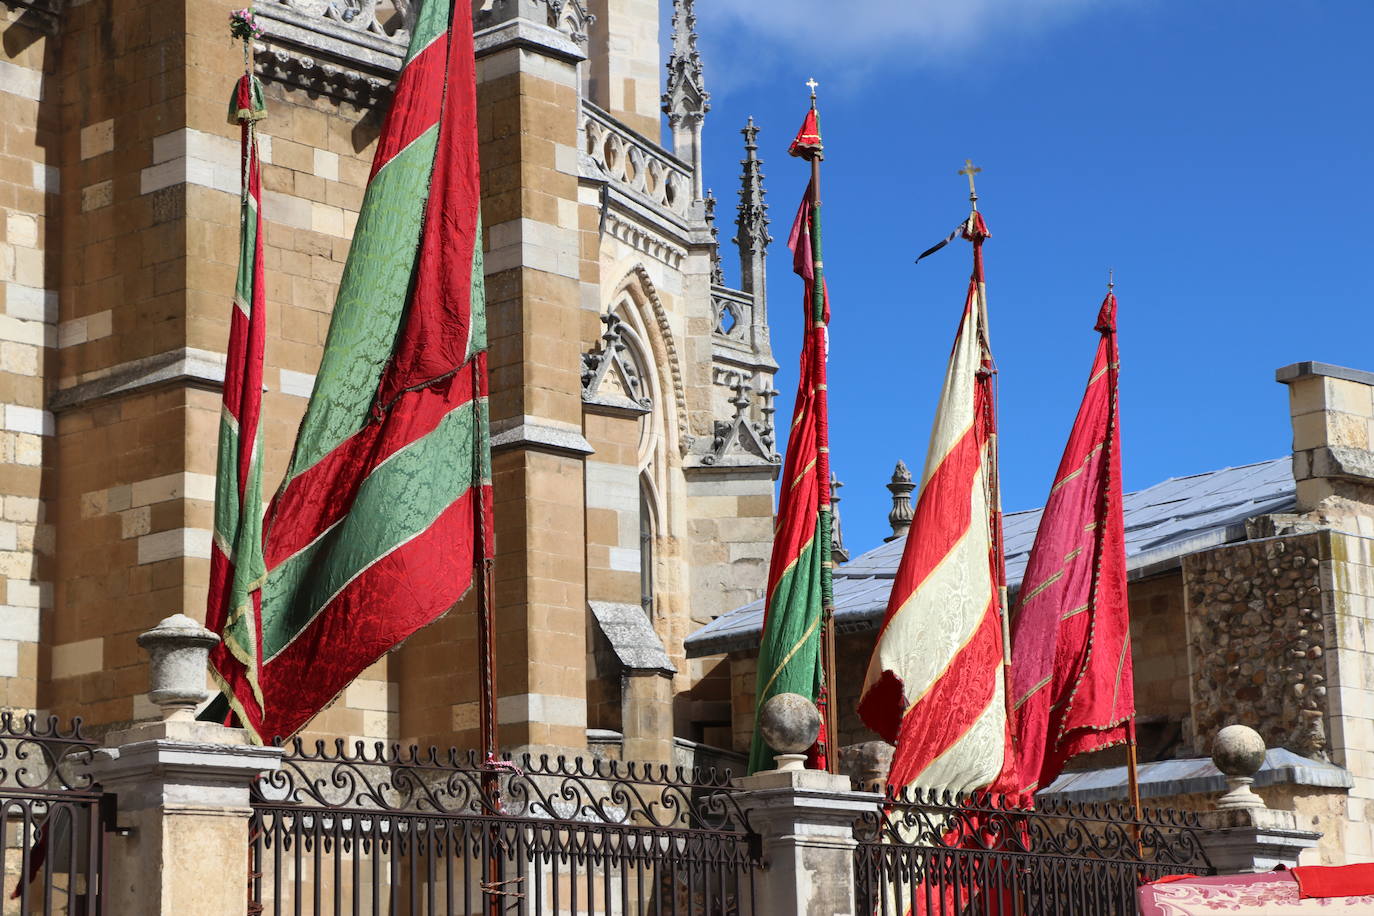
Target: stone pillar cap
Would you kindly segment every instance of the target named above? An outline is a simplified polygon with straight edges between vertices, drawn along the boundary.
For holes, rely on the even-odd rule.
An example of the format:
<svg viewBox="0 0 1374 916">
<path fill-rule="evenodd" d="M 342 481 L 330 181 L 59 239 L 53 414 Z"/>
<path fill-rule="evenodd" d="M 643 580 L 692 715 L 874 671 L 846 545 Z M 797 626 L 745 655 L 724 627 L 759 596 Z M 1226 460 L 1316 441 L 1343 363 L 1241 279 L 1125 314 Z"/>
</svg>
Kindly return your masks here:
<svg viewBox="0 0 1374 916">
<path fill-rule="evenodd" d="M 138 635 L 137 642 L 139 646 L 147 649 L 150 645 L 169 638 L 187 641 L 193 644 L 203 644 L 208 647 L 218 644 L 222 640 L 219 636 L 206 628 L 193 618 L 181 613 L 177 613 L 161 620 L 157 626 Z"/>
<path fill-rule="evenodd" d="M 1276 370 L 1276 381 L 1285 384 L 1309 377 L 1322 376 L 1346 380 L 1367 385 L 1374 386 L 1374 372 L 1338 366 L 1316 361 L 1304 361 L 1291 364 Z"/>
</svg>

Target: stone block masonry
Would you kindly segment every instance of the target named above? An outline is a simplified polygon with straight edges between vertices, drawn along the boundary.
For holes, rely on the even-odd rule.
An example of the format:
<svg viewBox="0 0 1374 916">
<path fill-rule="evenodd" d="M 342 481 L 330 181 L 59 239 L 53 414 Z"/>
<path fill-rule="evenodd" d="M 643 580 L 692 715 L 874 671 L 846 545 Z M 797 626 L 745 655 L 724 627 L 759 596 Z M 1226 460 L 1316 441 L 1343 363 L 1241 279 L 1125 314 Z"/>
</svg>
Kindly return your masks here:
<svg viewBox="0 0 1374 916">
<path fill-rule="evenodd" d="M 22 200 L 0 189 L 0 267 L 7 285 L 0 323 L 0 385 L 10 372 L 30 379 L 0 392 L 0 559 L 31 545 L 33 573 L 11 581 L 10 601 L 28 602 L 0 632 L 0 686 L 9 668 L 7 646 L 40 623 L 47 654 L 18 652 L 18 666 L 38 681 L 22 703 L 82 713 L 97 728 L 149 715 L 143 692 L 144 660 L 131 648 L 133 635 L 173 612 L 204 615 L 223 367 L 238 251 L 240 164 L 238 128 L 225 122 L 225 101 L 241 71 L 240 47 L 226 38 L 227 0 L 142 0 L 121 6 L 112 31 L 107 7 L 74 3 L 62 15 L 62 53 L 7 60 L 7 69 L 48 60 L 30 79 L 0 81 L 0 99 L 12 84 L 51 119 L 53 136 L 27 158 Z M 264 483 L 269 495 L 281 478 L 313 381 L 375 144 L 377 124 L 347 104 L 268 80 L 268 118 L 259 126 L 264 162 L 268 331 L 263 423 Z M 317 735 L 394 739 L 394 692 L 383 660 L 316 721 Z M 65 256 L 35 285 L 32 256 L 11 257 L 12 247 L 41 248 L 47 238 Z M 63 549 L 45 574 L 42 549 L 56 539 Z M 0 132 L 26 120 L 17 114 L 1 119 Z M 9 551 L 9 515 L 15 524 L 15 550 Z M 21 572 L 18 556 L 4 570 Z"/>
<path fill-rule="evenodd" d="M 57 192 L 59 145 L 52 78 L 55 67 L 55 36 L 46 33 L 37 17 L 25 17 L 23 6 L 0 6 L 0 32 L 5 35 L 5 49 L 0 54 L 0 598 L 0 707 L 25 708 L 39 707 L 40 641 L 51 613 L 55 533 L 43 497 L 44 476 L 52 469 L 53 416 L 45 410 L 45 377 L 57 338 L 55 321 L 58 300 L 54 238 L 60 226 Z"/>
</svg>

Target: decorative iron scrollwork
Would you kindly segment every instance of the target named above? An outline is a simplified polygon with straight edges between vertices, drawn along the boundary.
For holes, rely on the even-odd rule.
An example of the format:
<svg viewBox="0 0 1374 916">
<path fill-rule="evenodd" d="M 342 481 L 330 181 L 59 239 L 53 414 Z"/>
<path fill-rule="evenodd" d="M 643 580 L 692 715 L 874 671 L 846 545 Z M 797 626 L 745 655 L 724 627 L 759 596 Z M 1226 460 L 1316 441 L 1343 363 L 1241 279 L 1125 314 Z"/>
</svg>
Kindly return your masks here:
<svg viewBox="0 0 1374 916">
<path fill-rule="evenodd" d="M 89 793 L 93 787 L 93 779 L 89 771 L 93 753 L 98 743 L 86 738 L 81 731 L 82 719 L 73 719 L 70 727 L 63 730 L 56 716 L 41 720 L 33 714 L 22 715 L 11 712 L 0 712 L 0 794 L 29 792 L 56 795 L 67 793 Z"/>
<path fill-rule="evenodd" d="M 484 765 L 473 752 L 447 751 L 358 742 L 351 748 L 340 738 L 330 747 L 320 740 L 310 750 L 297 738 L 284 756 L 280 770 L 264 774 L 253 788 L 253 804 L 275 807 L 296 806 L 365 812 L 538 819 L 589 825 L 628 826 L 666 830 L 747 831 L 747 816 L 739 805 L 728 772 L 692 770 L 577 757 L 525 756 Z"/>
</svg>

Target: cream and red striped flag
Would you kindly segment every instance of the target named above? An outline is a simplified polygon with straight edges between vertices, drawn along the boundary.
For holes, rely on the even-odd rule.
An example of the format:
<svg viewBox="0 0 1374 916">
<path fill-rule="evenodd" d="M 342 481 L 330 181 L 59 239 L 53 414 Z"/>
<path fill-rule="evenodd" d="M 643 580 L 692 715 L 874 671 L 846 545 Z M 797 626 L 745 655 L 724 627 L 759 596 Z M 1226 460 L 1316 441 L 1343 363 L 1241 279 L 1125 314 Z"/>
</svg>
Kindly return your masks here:
<svg viewBox="0 0 1374 916">
<path fill-rule="evenodd" d="M 1087 387 L 1040 522 L 1013 614 L 1011 679 L 1015 744 L 1017 749 L 1018 789 L 1030 793 L 1053 782 L 1071 756 L 1126 742 L 1134 711 L 1127 589 L 1117 396 L 1116 297 L 1109 293 L 1101 308 L 1096 327 L 1101 336 Z"/>
<path fill-rule="evenodd" d="M 890 597 L 886 617 L 870 662 L 858 711 L 867 724 L 896 747 L 888 782 L 893 791 L 910 786 L 964 792 L 993 785 L 1009 755 L 1003 660 L 1001 524 L 995 494 L 995 430 L 992 364 L 987 344 L 982 245 L 989 232 L 976 210 L 962 232 L 973 244 L 974 266 L 967 298 L 939 402 L 916 511 Z"/>
</svg>

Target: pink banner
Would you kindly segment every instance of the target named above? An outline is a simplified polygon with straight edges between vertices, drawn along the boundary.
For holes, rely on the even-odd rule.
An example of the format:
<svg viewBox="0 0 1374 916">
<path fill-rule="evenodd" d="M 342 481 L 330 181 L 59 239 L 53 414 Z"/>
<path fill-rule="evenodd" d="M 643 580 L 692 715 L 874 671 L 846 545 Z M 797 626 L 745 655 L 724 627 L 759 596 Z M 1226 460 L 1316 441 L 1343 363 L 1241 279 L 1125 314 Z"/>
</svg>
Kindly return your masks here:
<svg viewBox="0 0 1374 916">
<path fill-rule="evenodd" d="M 1290 871 L 1277 871 L 1259 874 L 1191 878 L 1142 886 L 1138 892 L 1139 916 L 1216 916 L 1220 913 L 1233 913 L 1248 916 L 1267 914 L 1278 916 L 1331 913 L 1344 909 L 1350 913 L 1374 913 L 1374 895 L 1301 898 L 1298 883 Z"/>
</svg>

